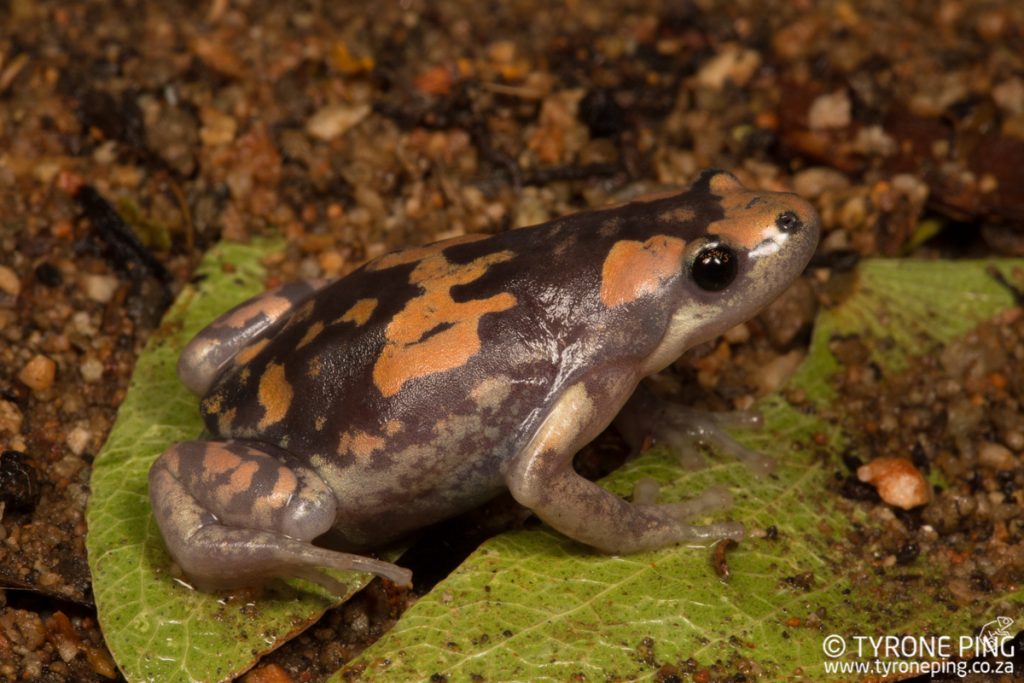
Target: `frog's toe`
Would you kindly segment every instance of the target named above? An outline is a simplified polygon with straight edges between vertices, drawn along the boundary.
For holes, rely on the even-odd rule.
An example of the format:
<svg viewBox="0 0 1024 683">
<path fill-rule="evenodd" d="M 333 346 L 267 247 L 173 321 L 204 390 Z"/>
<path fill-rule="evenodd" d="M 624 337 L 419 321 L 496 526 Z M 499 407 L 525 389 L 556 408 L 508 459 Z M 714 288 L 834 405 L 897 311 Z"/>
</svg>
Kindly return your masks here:
<svg viewBox="0 0 1024 683">
<path fill-rule="evenodd" d="M 741 539 L 744 534 L 743 525 L 736 522 L 725 522 L 702 526 L 692 526 L 684 523 L 696 516 L 716 513 L 730 508 L 733 503 L 732 494 L 724 486 L 714 486 L 687 500 L 673 503 L 657 503 L 658 491 L 660 487 L 656 480 L 648 478 L 636 481 L 632 498 L 633 502 L 639 509 L 675 523 L 681 529 L 678 541 L 697 540 L 713 540 L 723 538 Z"/>
<path fill-rule="evenodd" d="M 656 507 L 666 511 L 671 511 L 673 518 L 684 520 L 699 515 L 709 514 L 726 510 L 732 507 L 733 499 L 731 492 L 725 486 L 711 486 L 696 496 L 684 501 L 673 503 L 657 503 L 660 485 L 654 478 L 644 478 L 637 481 L 634 487 L 632 500 L 635 505 Z"/>
<path fill-rule="evenodd" d="M 707 525 L 697 525 L 691 526 L 687 525 L 680 542 L 691 541 L 715 541 L 725 539 L 731 539 L 737 541 L 744 539 L 745 531 L 743 525 L 737 522 L 720 522 Z"/>
<path fill-rule="evenodd" d="M 759 414 L 747 411 L 740 411 L 728 413 L 716 413 L 704 412 L 673 404 L 665 404 L 663 411 L 664 421 L 652 429 L 652 436 L 655 442 L 666 442 L 684 465 L 691 464 L 699 457 L 699 447 L 703 445 L 712 447 L 727 454 L 743 463 L 757 474 L 770 474 L 774 467 L 774 462 L 771 458 L 740 443 L 730 435 L 727 429 L 734 427 L 759 428 L 764 422 Z"/>
<path fill-rule="evenodd" d="M 740 443 L 726 430 L 736 428 L 759 429 L 764 425 L 760 414 L 754 411 L 715 413 L 697 410 L 659 399 L 641 385 L 616 420 L 616 425 L 637 453 L 643 444 L 649 441 L 667 446 L 678 459 L 684 468 L 693 470 L 704 468 L 705 462 L 699 447 L 708 446 L 724 452 L 745 464 L 756 474 L 765 475 L 772 471 L 775 463 L 771 458 Z"/>
</svg>

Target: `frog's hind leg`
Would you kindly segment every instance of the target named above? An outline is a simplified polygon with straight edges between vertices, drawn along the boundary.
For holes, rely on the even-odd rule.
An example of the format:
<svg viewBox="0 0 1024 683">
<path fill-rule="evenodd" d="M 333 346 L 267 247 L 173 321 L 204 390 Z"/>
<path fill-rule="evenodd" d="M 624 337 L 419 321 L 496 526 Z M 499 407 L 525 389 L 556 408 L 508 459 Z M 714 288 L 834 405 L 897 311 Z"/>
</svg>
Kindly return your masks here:
<svg viewBox="0 0 1024 683">
<path fill-rule="evenodd" d="M 273 333 L 313 294 L 327 282 L 322 280 L 307 280 L 287 284 L 263 293 L 246 301 L 223 314 L 201 331 L 187 344 L 178 361 L 177 370 L 182 383 L 197 395 L 204 395 L 213 383 L 223 366 L 230 361 L 241 351 Z"/>
<path fill-rule="evenodd" d="M 292 456 L 272 446 L 240 441 L 210 442 L 194 441 L 175 444 L 158 458 L 149 472 L 149 491 L 154 514 L 169 551 L 193 585 L 203 590 L 226 589 L 261 584 L 274 577 L 297 577 L 316 582 L 336 593 L 344 592 L 344 585 L 320 571 L 321 567 L 374 573 L 398 584 L 409 585 L 411 572 L 389 563 L 362 556 L 328 550 L 313 545 L 311 541 L 332 528 L 338 503 L 332 491 L 312 470 L 290 462 Z"/>
</svg>

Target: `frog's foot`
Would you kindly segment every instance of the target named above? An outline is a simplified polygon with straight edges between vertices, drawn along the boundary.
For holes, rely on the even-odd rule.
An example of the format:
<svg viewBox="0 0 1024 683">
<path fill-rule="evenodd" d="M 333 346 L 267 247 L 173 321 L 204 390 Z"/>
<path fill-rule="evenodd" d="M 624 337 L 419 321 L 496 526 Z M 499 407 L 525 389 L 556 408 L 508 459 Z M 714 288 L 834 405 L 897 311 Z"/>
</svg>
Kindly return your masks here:
<svg viewBox="0 0 1024 683">
<path fill-rule="evenodd" d="M 735 522 L 721 522 L 708 525 L 692 525 L 685 521 L 696 515 L 726 506 L 730 501 L 729 494 L 713 489 L 690 500 L 678 503 L 652 504 L 635 501 L 631 503 L 616 496 L 561 465 L 543 462 L 543 455 L 530 471 L 513 472 L 509 482 L 511 492 L 518 501 L 531 509 L 544 521 L 567 536 L 592 546 L 605 553 L 622 554 L 651 550 L 686 542 L 710 542 L 726 538 L 743 539 L 743 525 Z"/>
<path fill-rule="evenodd" d="M 204 395 L 213 383 L 222 368 L 244 349 L 267 337 L 282 326 L 296 309 L 328 281 L 322 280 L 307 280 L 290 283 L 257 295 L 223 314 L 202 330 L 187 344 L 178 361 L 177 369 L 179 377 L 184 385 L 197 395 Z"/>
<path fill-rule="evenodd" d="M 660 483 L 652 478 L 644 478 L 635 482 L 632 497 L 633 504 L 645 510 L 683 522 L 700 515 L 705 515 L 727 510 L 732 507 L 733 499 L 731 492 L 723 486 L 712 486 L 692 498 L 681 502 L 657 504 Z M 735 522 L 724 522 L 705 526 L 690 526 L 690 532 L 694 539 L 707 540 L 715 540 L 723 538 L 742 539 L 744 532 L 743 525 Z"/>
<path fill-rule="evenodd" d="M 765 475 L 772 471 L 775 463 L 772 459 L 739 443 L 725 430 L 733 428 L 762 428 L 763 421 L 760 415 L 751 411 L 716 413 L 701 411 L 658 399 L 641 385 L 637 389 L 616 420 L 616 426 L 637 453 L 647 438 L 656 444 L 665 444 L 687 469 L 700 469 L 705 465 L 700 446 L 710 446 L 726 453 L 747 465 L 755 473 Z"/>
<path fill-rule="evenodd" d="M 192 441 L 177 444 L 161 454 L 149 472 L 149 488 L 154 514 L 170 553 L 192 584 L 203 590 L 227 589 L 260 584 L 274 577 L 296 577 L 315 582 L 336 593 L 343 593 L 346 586 L 318 569 L 322 568 L 370 572 L 401 585 L 410 585 L 411 571 L 389 563 L 362 556 L 328 550 L 312 545 L 312 540 L 329 530 L 335 521 L 337 501 L 330 489 L 313 471 L 298 465 L 289 467 L 290 455 L 271 446 L 239 441 L 213 442 Z"/>
</svg>

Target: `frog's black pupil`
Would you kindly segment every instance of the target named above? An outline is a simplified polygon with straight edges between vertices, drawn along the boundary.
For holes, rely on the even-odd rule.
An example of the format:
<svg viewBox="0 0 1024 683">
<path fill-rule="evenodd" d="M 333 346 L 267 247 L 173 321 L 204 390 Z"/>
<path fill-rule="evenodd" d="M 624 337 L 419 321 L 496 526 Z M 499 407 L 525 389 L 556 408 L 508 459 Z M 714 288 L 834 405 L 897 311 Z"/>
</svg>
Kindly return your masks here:
<svg viewBox="0 0 1024 683">
<path fill-rule="evenodd" d="M 730 285 L 736 277 L 738 266 L 736 256 L 732 250 L 722 245 L 715 245 L 706 246 L 697 255 L 692 267 L 692 276 L 695 283 L 701 288 L 707 291 L 721 291 Z"/>
<path fill-rule="evenodd" d="M 776 220 L 776 225 L 780 231 L 785 233 L 796 232 L 802 228 L 802 222 L 795 212 L 791 211 L 786 211 L 779 215 Z"/>
</svg>

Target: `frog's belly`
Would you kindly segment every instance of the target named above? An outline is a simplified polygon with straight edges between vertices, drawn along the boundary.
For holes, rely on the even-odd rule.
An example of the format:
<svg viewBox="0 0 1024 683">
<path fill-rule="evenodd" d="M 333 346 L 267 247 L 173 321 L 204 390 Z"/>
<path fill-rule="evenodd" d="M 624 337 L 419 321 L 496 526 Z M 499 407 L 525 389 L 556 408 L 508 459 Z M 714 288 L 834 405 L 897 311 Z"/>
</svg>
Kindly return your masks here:
<svg viewBox="0 0 1024 683">
<path fill-rule="evenodd" d="M 320 409 L 334 417 L 319 428 L 309 420 L 319 411 L 291 411 L 276 429 L 250 435 L 231 435 L 273 444 L 292 454 L 297 464 L 304 464 L 317 473 L 335 494 L 338 504 L 336 527 L 353 546 L 377 546 L 410 531 L 476 507 L 504 490 L 503 464 L 523 446 L 538 415 L 546 387 L 539 381 L 524 385 L 497 381 L 489 383 L 497 397 L 481 397 L 481 390 L 446 392 L 459 398 L 446 401 L 417 396 L 415 401 L 378 403 L 372 413 L 348 395 Z"/>
<path fill-rule="evenodd" d="M 443 433 L 412 443 L 397 441 L 389 448 L 384 448 L 363 458 L 335 461 L 313 458 L 310 463 L 336 494 L 338 501 L 336 528 L 346 540 L 355 546 L 379 545 L 410 531 L 447 518 L 480 505 L 505 489 L 501 465 L 518 446 L 519 439 L 512 436 L 502 438 L 498 429 L 488 429 L 478 416 L 450 417 L 466 431 L 459 434 Z"/>
<path fill-rule="evenodd" d="M 335 527 L 346 541 L 356 547 L 378 546 L 413 530 L 472 509 L 499 495 L 506 486 L 501 472 L 502 452 L 474 453 L 458 459 L 458 449 L 448 453 L 431 453 L 432 446 L 416 445 L 382 458 L 383 463 L 367 466 L 356 465 L 343 468 L 331 466 L 320 472 L 338 496 L 338 514 Z"/>
</svg>

